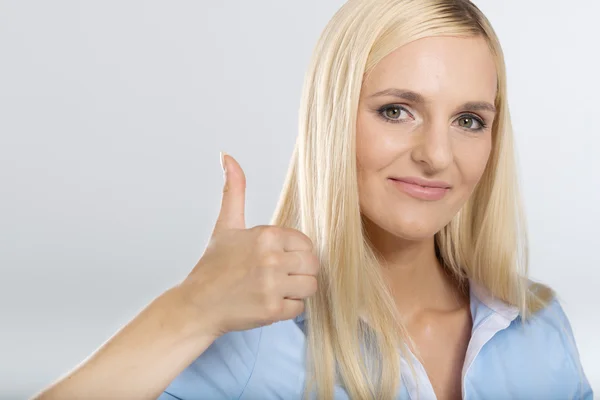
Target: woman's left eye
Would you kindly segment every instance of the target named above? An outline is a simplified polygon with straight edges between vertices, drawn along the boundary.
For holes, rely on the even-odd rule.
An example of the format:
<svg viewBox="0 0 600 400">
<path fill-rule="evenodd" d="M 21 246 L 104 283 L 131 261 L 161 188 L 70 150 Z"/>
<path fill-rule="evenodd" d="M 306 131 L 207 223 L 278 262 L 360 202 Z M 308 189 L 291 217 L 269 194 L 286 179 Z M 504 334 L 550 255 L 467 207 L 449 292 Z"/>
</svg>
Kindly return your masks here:
<svg viewBox="0 0 600 400">
<path fill-rule="evenodd" d="M 480 131 L 486 128 L 486 125 L 483 120 L 478 117 L 471 115 L 464 115 L 458 118 L 459 126 L 468 130 L 476 131 Z"/>
</svg>

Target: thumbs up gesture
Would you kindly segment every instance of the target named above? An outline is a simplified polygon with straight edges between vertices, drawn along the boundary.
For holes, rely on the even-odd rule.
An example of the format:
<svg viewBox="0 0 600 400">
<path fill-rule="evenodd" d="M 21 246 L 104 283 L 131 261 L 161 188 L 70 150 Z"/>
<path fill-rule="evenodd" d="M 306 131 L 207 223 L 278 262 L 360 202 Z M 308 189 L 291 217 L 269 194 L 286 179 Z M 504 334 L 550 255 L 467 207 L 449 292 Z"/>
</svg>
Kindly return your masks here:
<svg viewBox="0 0 600 400">
<path fill-rule="evenodd" d="M 318 258 L 313 252 L 313 244 L 310 238 L 298 230 L 275 226 L 260 225 L 247 229 L 245 223 L 245 194 L 246 180 L 243 170 L 234 158 L 228 155 L 222 156 L 225 181 L 222 197 L 221 209 L 205 252 L 188 276 L 179 286 L 185 293 L 185 297 L 202 316 L 203 322 L 211 324 L 210 329 L 217 336 L 232 331 L 251 329 L 298 316 L 304 311 L 304 299 L 314 294 L 317 288 Z"/>
</svg>

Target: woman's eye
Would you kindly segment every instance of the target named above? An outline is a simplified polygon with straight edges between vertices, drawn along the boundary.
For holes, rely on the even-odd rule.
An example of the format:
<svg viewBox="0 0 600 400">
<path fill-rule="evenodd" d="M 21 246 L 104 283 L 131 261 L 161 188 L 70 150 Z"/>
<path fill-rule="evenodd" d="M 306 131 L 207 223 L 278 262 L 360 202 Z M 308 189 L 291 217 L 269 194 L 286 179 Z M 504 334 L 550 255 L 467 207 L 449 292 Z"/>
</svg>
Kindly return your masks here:
<svg viewBox="0 0 600 400">
<path fill-rule="evenodd" d="M 481 120 L 472 116 L 466 115 L 458 118 L 459 126 L 468 130 L 477 131 L 482 130 L 487 126 Z"/>
<path fill-rule="evenodd" d="M 402 118 L 399 118 L 402 113 L 409 114 L 403 107 L 396 105 L 390 106 L 385 106 L 379 109 L 378 114 L 387 122 L 391 122 L 393 123 L 402 122 Z"/>
</svg>

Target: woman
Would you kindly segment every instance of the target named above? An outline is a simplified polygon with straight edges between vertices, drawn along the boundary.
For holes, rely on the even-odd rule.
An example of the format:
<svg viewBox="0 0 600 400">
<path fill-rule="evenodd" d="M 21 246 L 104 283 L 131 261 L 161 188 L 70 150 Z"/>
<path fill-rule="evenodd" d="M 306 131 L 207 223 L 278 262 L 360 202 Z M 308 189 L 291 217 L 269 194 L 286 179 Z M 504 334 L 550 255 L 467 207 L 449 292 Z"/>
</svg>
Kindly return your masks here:
<svg viewBox="0 0 600 400">
<path fill-rule="evenodd" d="M 465 0 L 349 0 L 330 21 L 317 45 L 304 85 L 299 135 L 282 195 L 271 225 L 246 229 L 244 217 L 245 178 L 240 166 L 230 155 L 223 158 L 226 175 L 221 211 L 210 242 L 198 263 L 183 283 L 161 295 L 79 367 L 39 395 L 39 399 L 121 398 L 126 399 L 298 399 L 302 396 L 343 399 L 590 399 L 593 395 L 581 366 L 569 323 L 551 289 L 527 280 L 527 246 L 517 187 L 503 53 L 492 27 L 476 6 Z"/>
</svg>

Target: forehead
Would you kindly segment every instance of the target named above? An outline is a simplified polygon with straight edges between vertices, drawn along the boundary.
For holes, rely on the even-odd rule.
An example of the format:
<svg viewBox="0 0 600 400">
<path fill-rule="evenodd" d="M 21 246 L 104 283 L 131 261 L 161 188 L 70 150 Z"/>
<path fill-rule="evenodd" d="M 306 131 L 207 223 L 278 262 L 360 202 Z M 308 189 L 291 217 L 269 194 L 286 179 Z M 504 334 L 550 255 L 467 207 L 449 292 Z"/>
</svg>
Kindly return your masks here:
<svg viewBox="0 0 600 400">
<path fill-rule="evenodd" d="M 367 94 L 390 88 L 396 88 L 412 90 L 420 93 L 425 97 L 434 101 L 441 98 L 449 100 L 465 101 L 485 100 L 493 103 L 496 93 L 497 77 L 494 59 L 485 40 L 481 37 L 461 37 L 440 36 L 419 39 L 400 47 L 381 60 L 374 68 L 365 81 L 363 90 Z"/>
</svg>

